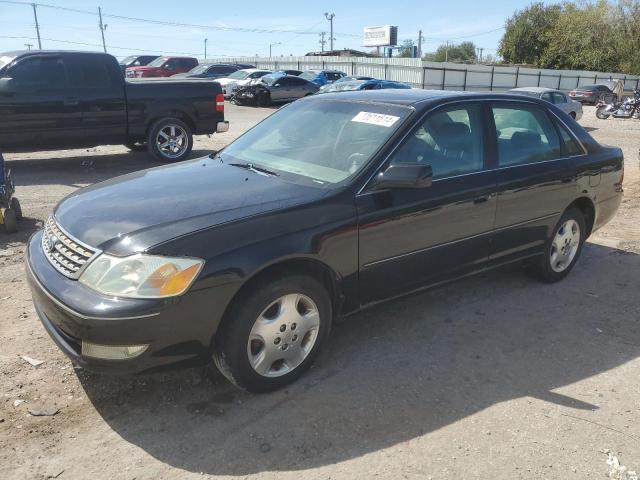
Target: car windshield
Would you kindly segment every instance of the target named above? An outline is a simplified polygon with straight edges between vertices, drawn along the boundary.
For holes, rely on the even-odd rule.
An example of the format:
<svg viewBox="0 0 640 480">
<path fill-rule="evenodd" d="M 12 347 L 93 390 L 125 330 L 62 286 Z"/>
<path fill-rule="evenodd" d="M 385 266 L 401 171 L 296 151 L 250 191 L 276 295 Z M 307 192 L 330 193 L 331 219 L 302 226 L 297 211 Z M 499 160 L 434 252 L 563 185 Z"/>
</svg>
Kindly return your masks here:
<svg viewBox="0 0 640 480">
<path fill-rule="evenodd" d="M 313 71 L 305 71 L 307 72 L 303 72 L 299 77 L 309 81 L 312 81 L 318 74 L 317 72 Z"/>
<path fill-rule="evenodd" d="M 122 65 L 128 65 L 138 58 L 137 56 L 129 56 L 120 61 L 121 66 Z"/>
<path fill-rule="evenodd" d="M 150 67 L 160 67 L 169 59 L 166 57 L 159 57 L 152 62 L 147 65 Z"/>
<path fill-rule="evenodd" d="M 7 56 L 0 56 L 0 69 L 12 62 L 15 57 Z"/>
<path fill-rule="evenodd" d="M 227 77 L 229 78 L 237 80 L 241 80 L 245 79 L 249 76 L 251 72 L 249 72 L 242 70 L 238 70 Z"/>
<path fill-rule="evenodd" d="M 200 64 L 189 71 L 189 73 L 198 74 L 205 73 L 211 66 L 212 65 L 206 64 Z"/>
<path fill-rule="evenodd" d="M 261 82 L 268 85 L 273 85 L 276 81 L 286 75 L 283 74 L 275 73 L 273 74 L 264 75 L 261 79 Z"/>
<path fill-rule="evenodd" d="M 278 111 L 250 130 L 222 151 L 219 156 L 226 163 L 239 163 L 269 170 L 293 182 L 313 185 L 326 188 L 334 188 L 359 172 L 368 162 L 374 154 L 391 136 L 411 113 L 414 109 L 394 105 L 327 100 L 323 101 L 306 101 L 296 102 Z"/>
</svg>

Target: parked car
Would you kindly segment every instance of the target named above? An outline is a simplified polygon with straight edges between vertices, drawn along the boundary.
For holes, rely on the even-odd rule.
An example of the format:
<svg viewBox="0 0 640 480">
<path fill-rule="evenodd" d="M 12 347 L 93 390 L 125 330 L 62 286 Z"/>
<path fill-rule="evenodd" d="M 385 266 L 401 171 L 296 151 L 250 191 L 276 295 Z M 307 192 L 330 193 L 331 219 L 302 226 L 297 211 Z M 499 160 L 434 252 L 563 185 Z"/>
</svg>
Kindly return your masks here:
<svg viewBox="0 0 640 480">
<path fill-rule="evenodd" d="M 204 63 L 197 66 L 188 72 L 174 75 L 173 78 L 184 78 L 217 79 L 226 77 L 240 69 L 240 68 L 234 65 L 226 64 L 210 64 Z"/>
<path fill-rule="evenodd" d="M 346 73 L 340 71 L 334 70 L 307 70 L 300 74 L 300 77 L 317 84 L 318 86 L 322 86 L 327 84 L 332 83 L 346 76 Z"/>
<path fill-rule="evenodd" d="M 127 68 L 132 67 L 143 66 L 147 65 L 158 58 L 158 55 L 132 55 L 134 56 L 129 56 L 121 60 L 119 63 L 121 67 L 123 74 L 125 74 Z"/>
<path fill-rule="evenodd" d="M 271 75 L 277 75 L 275 74 L 282 76 L 286 75 L 295 76 L 299 76 L 302 72 L 303 71 L 292 69 L 286 69 L 284 70 L 277 70 L 272 72 Z"/>
<path fill-rule="evenodd" d="M 126 77 L 132 78 L 169 77 L 181 73 L 188 72 L 198 65 L 198 59 L 191 57 L 171 57 L 163 56 L 156 59 L 145 66 L 132 67 L 126 68 Z"/>
<path fill-rule="evenodd" d="M 256 91 L 259 98 L 256 102 L 258 106 L 267 106 L 276 103 L 281 103 L 295 100 L 316 93 L 319 87 L 315 84 L 299 77 L 290 75 L 282 76 L 270 74 L 262 77 L 260 84 L 263 88 Z"/>
<path fill-rule="evenodd" d="M 372 80 L 376 79 L 374 77 L 366 76 L 354 75 L 350 75 L 352 76 L 346 76 L 338 79 L 334 82 L 341 82 L 359 80 Z"/>
<path fill-rule="evenodd" d="M 558 90 L 540 87 L 520 87 L 508 91 L 511 93 L 525 95 L 540 98 L 551 103 L 552 103 L 576 120 L 580 120 L 583 114 L 583 109 L 581 103 L 569 97 L 564 93 Z"/>
<path fill-rule="evenodd" d="M 215 80 L 221 85 L 224 96 L 227 98 L 231 96 L 234 90 L 241 86 L 245 86 L 257 83 L 265 75 L 272 73 L 270 70 L 254 69 L 241 69 L 228 76 Z"/>
<path fill-rule="evenodd" d="M 258 68 L 254 65 L 248 64 L 244 64 L 234 63 L 233 65 L 237 67 L 239 68 L 237 69 L 255 69 Z"/>
<path fill-rule="evenodd" d="M 372 304 L 505 264 L 525 260 L 544 282 L 561 281 L 575 266 L 586 238 L 613 218 L 622 198 L 623 156 L 621 149 L 601 146 L 578 124 L 552 104 L 524 96 L 425 91 L 412 89 L 318 95 L 302 99 L 279 109 L 215 155 L 164 168 L 138 172 L 81 189 L 60 202 L 42 230 L 31 237 L 26 250 L 26 270 L 36 310 L 47 332 L 73 362 L 93 371 L 126 374 L 180 364 L 214 363 L 234 384 L 252 391 L 272 390 L 290 383 L 308 369 L 327 339 L 333 321 Z"/>
<path fill-rule="evenodd" d="M 226 131 L 228 123 L 224 121 L 224 100 L 220 86 L 208 81 L 146 80 L 128 81 L 123 77 L 117 60 L 109 54 L 35 50 L 27 52 L 13 52 L 0 55 L 3 60 L 0 72 L 0 152 L 32 151 L 87 147 L 110 144 L 124 144 L 135 150 L 147 148 L 156 159 L 163 161 L 179 161 L 187 157 L 193 145 L 193 135 Z"/>
<path fill-rule="evenodd" d="M 606 85 L 584 85 L 568 92 L 569 96 L 573 99 L 582 103 L 595 105 L 604 96 L 614 94 Z"/>
<path fill-rule="evenodd" d="M 374 79 L 370 80 L 362 80 L 344 81 L 336 82 L 322 86 L 319 91 L 319 93 L 326 93 L 346 91 L 367 90 L 392 89 L 411 89 L 411 86 L 401 82 Z"/>
</svg>

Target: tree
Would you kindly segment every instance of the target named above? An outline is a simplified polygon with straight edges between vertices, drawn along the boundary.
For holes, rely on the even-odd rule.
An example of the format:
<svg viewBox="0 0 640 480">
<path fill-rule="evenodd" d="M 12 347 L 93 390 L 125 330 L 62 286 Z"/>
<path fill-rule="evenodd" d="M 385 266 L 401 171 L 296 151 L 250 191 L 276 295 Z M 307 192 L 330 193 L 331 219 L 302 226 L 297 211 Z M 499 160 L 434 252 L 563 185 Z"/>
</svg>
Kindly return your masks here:
<svg viewBox="0 0 640 480">
<path fill-rule="evenodd" d="M 423 59 L 436 62 L 443 62 L 447 61 L 452 62 L 475 62 L 477 58 L 476 53 L 476 47 L 474 43 L 469 41 L 460 43 L 459 45 L 449 44 L 440 45 L 434 53 L 426 54 Z"/>
<path fill-rule="evenodd" d="M 405 58 L 412 58 L 413 56 L 413 48 L 415 44 L 413 40 L 408 39 L 403 41 L 399 56 Z"/>
<path fill-rule="evenodd" d="M 545 5 L 541 3 L 534 3 L 522 10 L 516 11 L 514 15 L 507 20 L 504 34 L 500 42 L 498 53 L 507 63 L 538 65 L 549 44 L 549 32 L 553 30 L 558 22 L 562 9 L 561 5 Z"/>
</svg>

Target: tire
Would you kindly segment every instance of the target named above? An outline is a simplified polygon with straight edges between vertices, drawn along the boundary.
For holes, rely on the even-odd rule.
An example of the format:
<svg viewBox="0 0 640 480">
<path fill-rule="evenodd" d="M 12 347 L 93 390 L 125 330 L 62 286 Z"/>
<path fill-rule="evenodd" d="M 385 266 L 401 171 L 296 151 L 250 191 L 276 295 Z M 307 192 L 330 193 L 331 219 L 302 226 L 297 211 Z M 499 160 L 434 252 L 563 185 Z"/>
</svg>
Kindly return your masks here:
<svg viewBox="0 0 640 480">
<path fill-rule="evenodd" d="M 16 213 L 13 209 L 9 208 L 4 211 L 4 225 L 6 233 L 16 233 L 18 230 L 18 226 Z"/>
<path fill-rule="evenodd" d="M 10 205 L 10 209 L 14 211 L 15 213 L 16 219 L 19 221 L 23 219 L 23 214 L 20 202 L 17 198 L 13 197 L 11 200 Z"/>
<path fill-rule="evenodd" d="M 270 95 L 268 92 L 260 92 L 257 97 L 256 104 L 259 107 L 269 107 L 272 103 Z"/>
<path fill-rule="evenodd" d="M 158 161 L 168 163 L 181 161 L 187 158 L 191 151 L 193 146 L 193 136 L 190 128 L 186 123 L 179 119 L 170 117 L 159 120 L 153 124 L 149 131 L 147 142 L 147 147 L 150 154 Z M 164 140 L 166 147 L 161 144 Z"/>
<path fill-rule="evenodd" d="M 124 145 L 131 151 L 134 152 L 142 152 L 146 150 L 147 150 L 147 143 L 145 142 L 131 142 L 133 143 L 128 143 Z"/>
<path fill-rule="evenodd" d="M 596 117 L 599 119 L 608 119 L 610 115 L 611 114 L 608 114 L 604 113 L 604 111 L 608 106 L 609 105 L 605 105 L 598 107 L 596 110 Z"/>
<path fill-rule="evenodd" d="M 576 118 L 576 112 L 569 112 L 569 116 L 573 119 L 575 120 Z"/>
<path fill-rule="evenodd" d="M 551 283 L 564 279 L 574 267 L 580 255 L 586 236 L 586 227 L 584 215 L 579 209 L 573 207 L 566 210 L 558 222 L 551 236 L 545 244 L 544 254 L 532 265 L 534 273 L 544 282 Z"/>
<path fill-rule="evenodd" d="M 234 302 L 215 337 L 213 356 L 216 367 L 236 386 L 251 392 L 265 392 L 278 389 L 298 379 L 311 365 L 329 334 L 333 312 L 331 299 L 325 287 L 318 281 L 311 277 L 300 275 L 288 275 L 260 283 L 243 294 L 239 301 Z M 294 304 L 297 308 L 291 309 Z"/>
</svg>

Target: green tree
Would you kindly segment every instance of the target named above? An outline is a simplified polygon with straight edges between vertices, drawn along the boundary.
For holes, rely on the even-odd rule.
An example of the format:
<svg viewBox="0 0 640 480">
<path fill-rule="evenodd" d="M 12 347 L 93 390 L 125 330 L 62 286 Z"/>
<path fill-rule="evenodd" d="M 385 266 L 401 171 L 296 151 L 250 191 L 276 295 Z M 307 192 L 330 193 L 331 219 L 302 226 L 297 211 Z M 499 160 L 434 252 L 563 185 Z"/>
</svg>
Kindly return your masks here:
<svg viewBox="0 0 640 480">
<path fill-rule="evenodd" d="M 405 58 L 412 58 L 413 56 L 413 48 L 415 44 L 413 40 L 408 39 L 403 41 L 399 56 Z"/>
<path fill-rule="evenodd" d="M 614 47 L 619 60 L 619 71 L 626 73 L 640 75 L 640 1 L 636 0 L 620 0 L 612 7 L 610 17 L 614 26 L 612 34 L 614 38 Z"/>
<path fill-rule="evenodd" d="M 451 44 L 444 44 L 439 46 L 436 52 L 427 54 L 423 57 L 426 60 L 437 62 L 443 62 L 447 61 L 452 62 L 475 62 L 477 58 L 476 53 L 476 47 L 474 43 L 467 41 L 457 45 Z"/>
<path fill-rule="evenodd" d="M 500 42 L 498 53 L 507 63 L 538 65 L 548 46 L 550 41 L 548 33 L 553 30 L 558 22 L 562 9 L 561 5 L 545 5 L 541 3 L 534 3 L 522 10 L 516 11 L 514 15 L 507 20 L 505 27 L 505 32 Z"/>
</svg>

